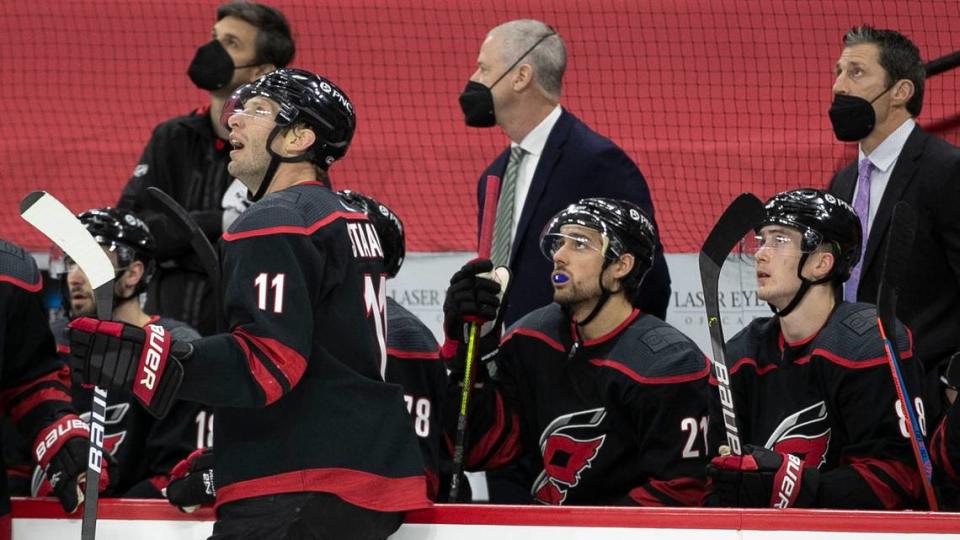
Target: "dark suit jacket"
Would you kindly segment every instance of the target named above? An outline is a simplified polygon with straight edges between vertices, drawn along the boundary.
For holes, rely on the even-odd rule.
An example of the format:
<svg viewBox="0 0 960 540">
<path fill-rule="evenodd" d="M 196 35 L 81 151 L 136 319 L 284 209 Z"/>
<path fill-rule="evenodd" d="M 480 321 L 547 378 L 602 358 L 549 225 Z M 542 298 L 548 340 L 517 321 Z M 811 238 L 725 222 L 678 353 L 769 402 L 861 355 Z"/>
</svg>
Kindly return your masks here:
<svg viewBox="0 0 960 540">
<path fill-rule="evenodd" d="M 512 247 L 510 267 L 513 275 L 510 291 L 505 299 L 504 324 L 509 325 L 531 311 L 552 302 L 553 290 L 549 277 L 553 266 L 539 250 L 539 236 L 550 218 L 567 206 L 585 197 L 605 197 L 629 200 L 640 206 L 655 223 L 653 207 L 647 184 L 634 162 L 614 143 L 593 131 L 575 116 L 564 110 L 548 137 L 520 215 L 517 231 Z M 664 319 L 670 295 L 670 280 L 661 245 L 658 245 L 655 263 L 642 284 L 640 309 Z M 503 177 L 510 152 L 509 146 L 488 167 L 480 178 L 478 188 L 478 206 L 482 216 L 487 175 Z"/>
<path fill-rule="evenodd" d="M 915 351 L 926 367 L 931 368 L 960 348 L 960 150 L 939 138 L 930 135 L 917 126 L 910 134 L 892 172 L 869 234 L 857 296 L 859 301 L 875 303 L 881 276 L 882 259 L 886 249 L 889 225 L 895 204 L 900 201 L 907 201 L 917 214 L 917 229 L 913 246 L 898 246 L 911 251 L 910 260 L 898 298 L 897 315 L 914 333 Z M 834 175 L 828 190 L 847 201 L 852 200 L 857 178 L 857 165 L 855 161 Z"/>
</svg>

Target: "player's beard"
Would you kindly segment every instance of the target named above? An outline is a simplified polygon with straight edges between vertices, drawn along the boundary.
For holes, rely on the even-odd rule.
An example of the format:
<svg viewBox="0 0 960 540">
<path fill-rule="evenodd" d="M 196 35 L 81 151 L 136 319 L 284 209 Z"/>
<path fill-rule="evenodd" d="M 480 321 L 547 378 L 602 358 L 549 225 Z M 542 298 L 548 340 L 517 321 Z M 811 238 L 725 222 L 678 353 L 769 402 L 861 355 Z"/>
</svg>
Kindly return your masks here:
<svg viewBox="0 0 960 540">
<path fill-rule="evenodd" d="M 591 309 L 599 297 L 600 293 L 598 280 L 595 277 L 592 282 L 580 283 L 573 279 L 568 280 L 566 287 L 554 290 L 554 301 L 563 306 L 569 308 L 571 312 L 576 313 L 588 307 Z"/>
<path fill-rule="evenodd" d="M 70 313 L 74 318 L 79 317 L 97 317 L 96 304 L 92 292 L 80 289 L 71 289 L 70 294 Z M 84 298 L 74 300 L 74 294 L 82 294 Z"/>
<path fill-rule="evenodd" d="M 260 151 L 253 151 L 253 148 L 249 146 L 244 146 L 238 159 L 231 159 L 227 167 L 229 173 L 234 177 L 239 179 L 250 191 L 254 193 L 258 190 L 264 179 L 264 176 L 269 165 L 271 158 L 268 152 L 264 149 Z M 264 143 L 261 141 L 258 146 L 264 147 Z"/>
</svg>

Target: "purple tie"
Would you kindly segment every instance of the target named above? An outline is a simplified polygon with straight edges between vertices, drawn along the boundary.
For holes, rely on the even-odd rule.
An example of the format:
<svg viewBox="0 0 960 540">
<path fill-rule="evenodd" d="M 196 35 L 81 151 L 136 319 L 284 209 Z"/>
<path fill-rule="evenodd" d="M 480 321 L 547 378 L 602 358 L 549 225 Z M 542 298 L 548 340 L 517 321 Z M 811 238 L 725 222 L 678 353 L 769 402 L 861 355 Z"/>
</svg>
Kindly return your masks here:
<svg viewBox="0 0 960 540">
<path fill-rule="evenodd" d="M 852 269 L 850 277 L 844 288 L 844 300 L 848 302 L 856 302 L 857 293 L 868 235 L 868 225 L 870 201 L 870 177 L 874 167 L 870 160 L 865 158 L 858 164 L 858 176 L 856 193 L 853 203 L 853 207 L 860 219 L 862 235 L 860 259 L 856 266 Z"/>
</svg>

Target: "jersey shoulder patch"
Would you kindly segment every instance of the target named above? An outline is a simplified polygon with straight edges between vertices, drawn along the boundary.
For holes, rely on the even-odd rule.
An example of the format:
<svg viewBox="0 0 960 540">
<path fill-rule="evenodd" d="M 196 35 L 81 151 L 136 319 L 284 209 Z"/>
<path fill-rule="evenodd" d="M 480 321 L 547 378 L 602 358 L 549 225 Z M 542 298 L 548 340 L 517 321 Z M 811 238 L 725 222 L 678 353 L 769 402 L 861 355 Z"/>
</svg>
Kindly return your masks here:
<svg viewBox="0 0 960 540">
<path fill-rule="evenodd" d="M 651 315 L 641 315 L 622 332 L 607 358 L 591 360 L 595 365 L 605 365 L 604 361 L 618 364 L 609 366 L 619 370 L 635 379 L 640 378 L 643 382 L 658 383 L 681 382 L 709 376 L 709 367 L 706 357 L 692 340 L 671 325 Z"/>
<path fill-rule="evenodd" d="M 7 282 L 19 288 L 32 292 L 39 291 L 42 287 L 42 279 L 35 260 L 24 250 L 20 246 L 0 239 L 0 282 Z"/>
<path fill-rule="evenodd" d="M 537 309 L 524 316 L 508 328 L 504 335 L 503 342 L 521 336 L 541 341 L 558 350 L 564 350 L 563 343 L 564 337 L 569 331 L 569 320 L 559 304 L 553 303 Z"/>
<path fill-rule="evenodd" d="M 842 303 L 836 309 L 824 327 L 818 334 L 811 344 L 813 353 L 833 360 L 837 363 L 844 364 L 848 362 L 857 364 L 879 362 L 885 358 L 885 351 L 878 324 L 876 307 L 872 304 L 860 303 Z M 911 339 L 906 327 L 897 320 L 896 327 L 896 341 L 898 350 L 905 358 L 911 355 Z"/>
<path fill-rule="evenodd" d="M 295 234 L 310 235 L 320 228 L 342 217 L 361 220 L 366 220 L 365 215 L 350 207 L 342 204 L 340 198 L 325 187 L 315 183 L 297 185 L 269 194 L 252 205 L 238 217 L 223 236 L 225 242 L 253 236 L 261 236 L 273 234 Z"/>
<path fill-rule="evenodd" d="M 438 344 L 433 334 L 426 325 L 410 312 L 392 299 L 388 297 L 387 302 L 387 346 L 391 353 L 397 352 L 404 353 L 436 353 L 438 349 Z"/>
<path fill-rule="evenodd" d="M 759 357 L 762 344 L 766 341 L 779 334 L 779 327 L 778 320 L 773 317 L 754 318 L 749 324 L 738 332 L 726 342 L 726 353 L 730 368 L 739 360 L 746 358 L 751 358 L 755 360 Z"/>
</svg>

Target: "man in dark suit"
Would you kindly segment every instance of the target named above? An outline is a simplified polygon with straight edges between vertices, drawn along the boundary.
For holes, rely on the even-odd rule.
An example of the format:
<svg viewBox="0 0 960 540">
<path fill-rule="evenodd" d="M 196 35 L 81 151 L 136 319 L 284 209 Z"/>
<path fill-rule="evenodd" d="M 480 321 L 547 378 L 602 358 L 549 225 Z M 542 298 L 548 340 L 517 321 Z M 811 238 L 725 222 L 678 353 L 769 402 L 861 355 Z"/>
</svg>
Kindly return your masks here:
<svg viewBox="0 0 960 540">
<path fill-rule="evenodd" d="M 479 52 L 476 69 L 459 99 L 469 127 L 500 127 L 511 143 L 482 173 L 478 187 L 478 206 L 481 216 L 486 203 L 497 205 L 491 258 L 496 266 L 509 266 L 514 278 L 502 303 L 502 322 L 508 326 L 528 313 L 552 302 L 551 263 L 539 250 L 539 237 L 549 219 L 567 206 L 589 196 L 628 200 L 638 205 L 655 224 L 653 204 L 645 181 L 634 162 L 614 143 L 594 131 L 558 104 L 567 57 L 562 39 L 550 26 L 536 20 L 514 20 L 497 26 L 488 33 Z M 663 320 L 670 295 L 670 277 L 658 239 L 654 264 L 642 285 L 636 307 Z M 522 481 L 523 473 L 511 467 L 488 473 L 491 502 L 516 503 L 529 502 L 530 497 Z M 487 175 L 496 175 L 502 179 L 499 201 L 484 201 Z M 577 323 L 585 325 L 605 303 L 599 302 L 595 311 Z"/>
<path fill-rule="evenodd" d="M 923 131 L 913 120 L 921 111 L 925 73 L 917 47 L 899 32 L 863 26 L 851 29 L 844 37 L 844 47 L 836 66 L 835 96 L 830 114 L 838 140 L 859 142 L 859 158 L 836 174 L 830 182 L 830 192 L 852 203 L 858 210 L 867 240 L 861 263 L 856 267 L 844 293 L 846 299 L 875 303 L 882 272 L 882 255 L 886 249 L 889 225 L 895 203 L 906 200 L 916 211 L 919 226 L 912 246 L 895 246 L 912 252 L 898 301 L 897 316 L 913 330 L 916 351 L 927 370 L 926 420 L 930 429 L 942 408 L 942 394 L 937 382 L 944 363 L 960 346 L 960 177 L 960 149 Z"/>
<path fill-rule="evenodd" d="M 479 178 L 478 205 L 482 215 L 486 177 L 493 174 L 503 179 L 498 207 L 492 259 L 496 265 L 508 265 L 513 273 L 513 283 L 504 302 L 504 324 L 509 325 L 527 313 L 552 301 L 553 288 L 549 281 L 550 263 L 539 251 L 539 235 L 549 219 L 568 205 L 588 197 L 603 197 L 628 200 L 640 206 L 655 224 L 653 205 L 646 182 L 635 164 L 617 145 L 594 131 L 559 105 L 562 78 L 566 65 L 566 53 L 560 36 L 546 24 L 533 20 L 514 20 L 498 26 L 489 32 L 480 49 L 476 70 L 460 98 L 468 126 L 478 127 L 499 126 L 512 143 L 487 168 Z M 657 245 L 656 263 L 644 282 L 638 308 L 662 319 L 665 315 L 670 293 L 670 280 L 661 245 Z"/>
</svg>

